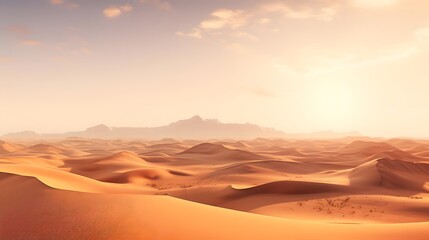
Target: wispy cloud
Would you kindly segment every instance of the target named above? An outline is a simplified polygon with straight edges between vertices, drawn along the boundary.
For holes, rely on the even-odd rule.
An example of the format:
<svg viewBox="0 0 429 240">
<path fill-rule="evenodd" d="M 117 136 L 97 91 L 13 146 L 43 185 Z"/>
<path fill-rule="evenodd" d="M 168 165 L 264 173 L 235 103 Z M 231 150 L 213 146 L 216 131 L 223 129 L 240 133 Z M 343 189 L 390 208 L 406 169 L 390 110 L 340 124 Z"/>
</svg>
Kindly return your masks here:
<svg viewBox="0 0 429 240">
<path fill-rule="evenodd" d="M 20 42 L 21 45 L 28 46 L 38 46 L 42 44 L 40 41 L 32 39 L 26 39 L 28 40 L 24 40 Z"/>
<path fill-rule="evenodd" d="M 261 96 L 259 97 L 274 98 L 278 96 L 274 93 L 273 92 L 261 87 L 257 87 L 249 89 L 249 92 L 256 95 Z"/>
<path fill-rule="evenodd" d="M 55 51 L 58 56 L 91 56 L 95 54 L 95 53 L 92 48 L 90 42 L 77 31 L 74 29 L 70 29 L 63 35 L 65 35 L 61 42 L 59 42 L 53 45 L 53 47 Z"/>
<path fill-rule="evenodd" d="M 415 34 L 415 38 L 420 42 L 426 43 L 429 42 L 429 27 L 422 27 L 424 28 L 417 29 L 414 34 Z"/>
<path fill-rule="evenodd" d="M 171 6 L 170 2 L 161 0 L 140 0 L 141 3 L 146 4 L 152 5 L 159 9 L 166 11 L 167 11 L 171 10 L 172 6 Z"/>
<path fill-rule="evenodd" d="M 50 0 L 51 3 L 57 5 L 65 3 L 64 2 L 64 0 Z"/>
<path fill-rule="evenodd" d="M 259 40 L 259 37 L 256 36 L 248 32 L 244 31 L 236 31 L 231 34 L 234 37 L 238 38 L 242 38 L 255 41 Z"/>
<path fill-rule="evenodd" d="M 35 39 L 33 35 L 33 31 L 29 28 L 25 26 L 21 25 L 12 25 L 7 28 L 8 32 L 15 37 L 20 45 L 27 46 L 38 46 L 42 44 L 41 41 Z"/>
<path fill-rule="evenodd" d="M 204 20 L 199 23 L 199 25 L 188 32 L 177 32 L 177 35 L 181 36 L 185 36 L 195 38 L 202 38 L 203 34 L 207 32 L 212 31 L 226 29 L 232 29 L 232 30 L 240 28 L 246 25 L 248 20 L 250 16 L 246 11 L 241 10 L 219 9 L 211 13 L 209 18 Z"/>
<path fill-rule="evenodd" d="M 257 25 L 263 25 L 271 23 L 279 15 L 288 19 L 304 20 L 331 21 L 335 16 L 337 12 L 337 7 L 335 3 L 323 4 L 324 1 L 315 1 L 320 4 L 296 6 L 293 7 L 284 2 L 277 1 L 275 2 L 265 3 L 254 7 L 250 9 L 219 9 L 212 11 L 207 18 L 202 20 L 199 24 L 190 31 L 186 32 L 181 31 L 176 33 L 180 36 L 184 36 L 196 38 L 201 38 L 207 34 L 214 33 L 218 34 L 227 31 L 240 31 L 241 28 Z"/>
<path fill-rule="evenodd" d="M 108 18 L 112 18 L 120 16 L 122 14 L 122 10 L 121 9 L 117 7 L 112 6 L 107 8 L 106 7 L 103 11 L 103 14 Z"/>
<path fill-rule="evenodd" d="M 337 8 L 335 4 L 330 5 L 314 6 L 311 5 L 307 6 L 302 6 L 298 8 L 293 8 L 289 5 L 283 2 L 274 2 L 268 3 L 261 5 L 259 12 L 262 16 L 271 13 L 279 13 L 290 19 L 311 19 L 323 21 L 331 21 L 335 16 L 337 12 Z"/>
<path fill-rule="evenodd" d="M 263 18 L 259 18 L 257 21 L 257 23 L 262 25 L 270 23 L 272 21 L 271 19 L 266 17 L 261 17 Z"/>
<path fill-rule="evenodd" d="M 180 31 L 176 32 L 176 35 L 183 37 L 189 37 L 199 39 L 203 38 L 202 37 L 202 31 L 198 28 L 193 28 L 192 30 L 188 32 L 184 32 Z"/>
<path fill-rule="evenodd" d="M 201 29 L 208 30 L 214 30 L 218 29 L 227 28 L 236 29 L 243 26 L 247 24 L 247 20 L 249 16 L 249 14 L 244 11 L 240 10 L 219 9 L 211 13 L 211 18 L 209 19 L 204 20 L 199 24 L 199 28 Z"/>
<path fill-rule="evenodd" d="M 274 59 L 273 64 L 275 69 L 284 74 L 295 77 L 313 77 L 332 72 L 351 69 L 362 68 L 396 61 L 400 61 L 414 56 L 429 49 L 429 26 L 425 26 L 415 30 L 408 41 L 389 46 L 384 46 L 372 52 L 371 54 L 363 55 L 359 53 L 349 53 L 342 56 L 333 57 L 321 56 L 317 57 L 311 56 L 306 57 L 304 62 L 293 64 L 284 63 L 281 59 Z"/>
<path fill-rule="evenodd" d="M 32 30 L 25 26 L 19 25 L 12 25 L 7 28 L 8 32 L 18 37 L 24 37 L 29 35 L 32 34 Z"/>
<path fill-rule="evenodd" d="M 133 8 L 131 5 L 127 4 L 120 6 L 111 6 L 104 9 L 103 12 L 104 16 L 108 18 L 114 18 L 118 17 L 124 13 L 129 12 L 130 12 L 134 9 Z"/>
<path fill-rule="evenodd" d="M 320 58 L 319 61 L 320 62 L 304 63 L 304 66 L 296 66 L 288 64 L 284 64 L 278 63 L 274 64 L 275 69 L 276 69 L 281 73 L 292 77 L 309 78 L 331 73 L 338 71 L 347 70 L 366 67 L 390 62 L 394 61 L 398 61 L 409 57 L 417 53 L 418 49 L 411 47 L 408 48 L 392 50 L 389 52 L 379 53 L 367 58 L 359 58 L 358 56 L 352 55 L 336 58 Z"/>
<path fill-rule="evenodd" d="M 392 6 L 399 4 L 402 1 L 400 0 L 350 0 L 350 2 L 353 6 L 357 7 L 370 8 L 376 8 Z"/>
<path fill-rule="evenodd" d="M 69 8 L 78 8 L 80 5 L 77 3 L 71 0 L 49 0 L 50 3 L 54 5 L 61 5 L 65 6 Z"/>
</svg>

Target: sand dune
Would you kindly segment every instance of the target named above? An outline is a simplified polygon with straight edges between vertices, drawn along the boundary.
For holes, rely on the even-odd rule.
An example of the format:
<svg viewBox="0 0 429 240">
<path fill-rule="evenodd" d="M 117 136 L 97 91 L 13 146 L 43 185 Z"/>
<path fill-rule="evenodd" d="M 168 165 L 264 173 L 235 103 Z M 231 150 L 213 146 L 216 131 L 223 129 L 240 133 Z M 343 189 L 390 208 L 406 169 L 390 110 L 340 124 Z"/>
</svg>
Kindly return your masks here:
<svg viewBox="0 0 429 240">
<path fill-rule="evenodd" d="M 161 143 L 163 144 L 158 144 L 147 146 L 147 149 L 163 149 L 164 151 L 168 149 L 183 150 L 187 149 L 187 147 L 182 145 L 178 143 Z"/>
<path fill-rule="evenodd" d="M 400 159 L 404 161 L 408 161 L 412 162 L 413 161 L 417 161 L 422 160 L 422 159 L 414 155 L 413 154 L 398 150 L 391 150 L 389 151 L 383 151 L 375 154 L 370 157 L 369 156 L 369 160 L 384 158 L 392 159 Z"/>
<path fill-rule="evenodd" d="M 274 160 L 262 160 L 260 161 L 250 161 L 243 163 L 235 163 L 226 165 L 219 168 L 215 170 L 211 173 L 211 177 L 213 177 L 217 174 L 218 175 L 237 174 L 256 173 L 260 173 L 265 170 L 265 171 L 269 170 L 272 172 L 276 171 L 281 172 L 288 171 L 293 173 L 294 167 L 293 165 L 298 165 L 298 163 L 293 161 L 288 162 L 284 161 Z"/>
<path fill-rule="evenodd" d="M 355 141 L 337 150 L 338 153 L 345 154 L 356 154 L 369 155 L 373 155 L 381 152 L 390 151 L 396 151 L 401 152 L 401 150 L 385 142 L 379 142 L 359 141 Z"/>
<path fill-rule="evenodd" d="M 418 145 L 411 146 L 407 151 L 407 152 L 414 153 L 418 153 L 425 152 L 429 151 L 429 145 L 425 144 L 416 144 Z"/>
<path fill-rule="evenodd" d="M 140 169 L 117 174 L 111 174 L 115 176 L 110 176 L 100 180 L 104 182 L 119 183 L 132 183 L 143 184 L 148 183 L 148 180 L 158 180 L 168 178 L 175 176 L 190 176 L 190 173 L 179 171 L 170 170 L 162 169 Z"/>
<path fill-rule="evenodd" d="M 251 174 L 258 173 L 269 172 L 273 174 L 279 174 L 283 176 L 283 177 L 288 174 L 309 174 L 316 173 L 324 171 L 327 167 L 335 169 L 342 169 L 345 167 L 337 166 L 333 166 L 329 164 L 309 163 L 301 163 L 296 161 L 290 160 L 289 161 L 283 160 L 261 160 L 257 161 L 247 161 L 243 163 L 235 163 L 226 165 L 221 167 L 214 170 L 210 173 L 210 177 L 222 176 L 229 175 L 234 175 Z"/>
<path fill-rule="evenodd" d="M 87 153 L 81 150 L 75 149 L 70 149 L 66 147 L 62 146 L 59 146 L 62 144 L 55 145 L 43 143 L 39 143 L 22 149 L 16 152 L 20 154 L 34 154 L 55 155 L 62 155 L 70 157 L 75 156 L 80 156 L 87 155 Z"/>
<path fill-rule="evenodd" d="M 227 148 L 222 145 L 218 144 L 207 143 L 203 143 L 196 146 L 190 148 L 178 154 L 179 155 L 190 157 L 190 155 L 198 156 L 199 155 L 204 155 L 205 158 L 209 157 L 212 158 L 217 158 L 223 160 L 245 160 L 258 159 L 262 159 L 267 158 L 247 151 L 235 149 L 231 149 Z"/>
<path fill-rule="evenodd" d="M 125 172 L 138 169 L 150 167 L 152 165 L 141 158 L 137 154 L 127 151 L 122 151 L 109 156 L 84 158 L 70 159 L 65 160 L 63 167 L 70 170 L 71 172 L 79 174 L 84 176 L 91 177 L 97 179 L 102 179 L 107 177 L 115 173 Z"/>
<path fill-rule="evenodd" d="M 351 185 L 356 185 L 363 184 L 373 186 L 381 186 L 393 188 L 399 188 L 411 191 L 422 192 L 427 192 L 429 189 L 425 186 L 428 181 L 429 183 L 429 164 L 419 163 L 414 163 L 405 161 L 382 158 L 383 159 L 374 160 L 352 170 L 350 174 L 350 179 Z"/>
<path fill-rule="evenodd" d="M 335 224 L 289 220 L 238 212 L 187 202 L 172 198 L 157 196 L 94 194 L 71 192 L 50 189 L 35 180 L 22 177 L 11 177 L 4 184 L 1 180 L 2 190 L 0 194 L 0 238 L 5 239 L 137 239 L 214 239 L 271 239 L 328 239 L 332 238 L 343 239 L 405 239 L 425 239 L 428 227 L 427 223 L 392 225 L 387 224 L 371 225 Z M 28 199 L 32 199 L 32 204 L 28 204 Z M 11 188 L 12 183 L 15 187 Z"/>
<path fill-rule="evenodd" d="M 416 146 L 422 144 L 415 140 L 398 138 L 394 138 L 386 141 L 385 142 L 393 146 L 402 150 L 405 150 Z"/>
<path fill-rule="evenodd" d="M 382 184 L 386 186 L 393 187 L 398 187 L 418 192 L 427 191 L 428 193 L 429 189 L 425 186 L 429 179 L 429 165 L 421 163 L 412 163 L 404 161 L 399 160 L 379 159 L 377 166 L 382 177 Z"/>
<path fill-rule="evenodd" d="M 2 154 L 11 153 L 19 150 L 20 148 L 20 147 L 13 144 L 7 143 L 9 142 L 1 141 L 0 142 L 0 154 Z"/>
<path fill-rule="evenodd" d="M 0 142 L 0 239 L 286 239 L 409 239 L 425 239 L 429 221 L 429 152 L 427 142 L 403 139 L 377 140 L 360 137 L 330 140 L 291 140 L 258 138 L 252 141 L 220 140 L 203 141 L 165 139 L 158 141 L 115 139 L 108 140 L 75 138 L 53 141 L 28 140 Z"/>
<path fill-rule="evenodd" d="M 270 154 L 279 155 L 293 156 L 297 156 L 302 157 L 306 155 L 300 152 L 294 148 L 290 148 L 288 149 L 283 149 L 279 151 L 272 153 Z"/>
<path fill-rule="evenodd" d="M 379 164 L 378 160 L 374 160 L 367 162 L 351 170 L 349 176 L 350 181 L 350 185 L 367 186 L 373 187 L 377 186 L 381 186 L 382 182 L 382 177 L 380 173 L 377 165 Z"/>
<path fill-rule="evenodd" d="M 51 153 L 62 153 L 66 151 L 66 150 L 56 146 L 47 144 L 36 144 L 36 145 L 28 147 L 27 150 L 34 151 L 34 152 Z"/>
<path fill-rule="evenodd" d="M 423 158 L 428 158 L 429 156 L 429 151 L 423 151 L 421 152 L 415 153 L 415 155 Z"/>
<path fill-rule="evenodd" d="M 158 181 L 171 178 L 175 176 L 189 176 L 193 174 L 189 171 L 178 170 L 173 168 L 165 168 L 160 166 L 156 166 L 142 158 L 138 155 L 129 151 L 122 151 L 109 156 L 92 158 L 76 159 L 65 160 L 63 167 L 70 170 L 72 172 L 84 176 L 95 179 L 102 182 L 115 183 L 120 184 L 131 183 L 139 185 L 151 185 L 154 181 Z"/>
<path fill-rule="evenodd" d="M 243 195 L 252 194 L 250 195 L 259 194 L 310 194 L 332 192 L 346 192 L 347 188 L 346 186 L 330 184 L 311 182 L 289 181 L 280 181 L 278 182 L 272 182 L 261 185 L 246 188 L 242 188 L 231 186 L 233 189 L 237 190 L 238 195 Z"/>
<path fill-rule="evenodd" d="M 98 181 L 75 174 L 52 169 L 48 168 L 33 166 L 19 166 L 12 164 L 2 165 L 0 172 L 32 177 L 39 179 L 40 181 L 53 188 L 57 189 L 91 193 L 143 193 L 148 192 L 146 188 L 142 187 L 126 186 L 125 188 L 117 185 L 111 184 L 102 183 Z"/>
</svg>

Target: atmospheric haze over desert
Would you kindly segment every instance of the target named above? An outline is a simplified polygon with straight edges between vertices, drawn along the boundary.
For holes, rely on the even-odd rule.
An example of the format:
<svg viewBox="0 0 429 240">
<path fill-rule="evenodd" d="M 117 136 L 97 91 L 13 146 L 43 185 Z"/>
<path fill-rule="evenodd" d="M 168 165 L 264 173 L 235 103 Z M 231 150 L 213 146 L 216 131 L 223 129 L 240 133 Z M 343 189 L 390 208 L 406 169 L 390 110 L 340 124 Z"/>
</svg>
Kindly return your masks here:
<svg viewBox="0 0 429 240">
<path fill-rule="evenodd" d="M 104 0 L 1 0 L 0 9 L 0 240 L 57 240 L 61 239 L 118 240 L 231 240 L 290 239 L 411 240 L 428 239 L 429 231 L 429 77 L 429 1 L 414 0 Z"/>
</svg>

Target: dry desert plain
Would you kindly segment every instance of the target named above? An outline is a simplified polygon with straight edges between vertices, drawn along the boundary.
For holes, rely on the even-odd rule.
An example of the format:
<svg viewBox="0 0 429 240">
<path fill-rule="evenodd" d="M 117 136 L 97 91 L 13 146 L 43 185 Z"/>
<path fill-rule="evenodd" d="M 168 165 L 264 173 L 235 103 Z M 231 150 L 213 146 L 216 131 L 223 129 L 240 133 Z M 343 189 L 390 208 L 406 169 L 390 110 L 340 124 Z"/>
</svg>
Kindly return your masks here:
<svg viewBox="0 0 429 240">
<path fill-rule="evenodd" d="M 401 139 L 372 139 L 363 137 L 328 140 L 295 140 L 258 138 L 250 141 L 202 141 L 165 139 L 158 141 L 128 140 L 121 139 L 109 140 L 70 138 L 59 140 L 8 140 L 0 142 L 0 239 L 181 239 L 185 240 L 220 239 L 348 239 L 429 239 L 429 141 Z"/>
</svg>

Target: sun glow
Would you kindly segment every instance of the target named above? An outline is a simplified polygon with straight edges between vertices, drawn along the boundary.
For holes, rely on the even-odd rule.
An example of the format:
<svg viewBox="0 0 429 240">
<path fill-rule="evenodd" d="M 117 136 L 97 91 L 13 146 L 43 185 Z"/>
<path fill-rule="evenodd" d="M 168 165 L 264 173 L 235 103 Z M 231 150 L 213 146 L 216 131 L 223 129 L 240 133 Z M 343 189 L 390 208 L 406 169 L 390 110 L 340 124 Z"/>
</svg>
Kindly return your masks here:
<svg viewBox="0 0 429 240">
<path fill-rule="evenodd" d="M 355 6 L 362 7 L 380 7 L 391 6 L 399 3 L 401 1 L 399 0 L 352 0 L 352 2 Z"/>
<path fill-rule="evenodd" d="M 333 81 L 331 82 L 321 82 L 315 85 L 312 89 L 311 96 L 309 99 L 308 114 L 312 121 L 318 128 L 327 129 L 353 129 L 354 123 L 356 122 L 356 118 L 360 111 L 359 100 L 356 89 L 351 84 L 337 81 Z"/>
</svg>

